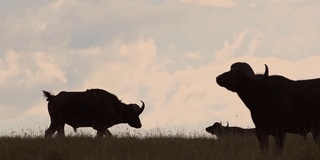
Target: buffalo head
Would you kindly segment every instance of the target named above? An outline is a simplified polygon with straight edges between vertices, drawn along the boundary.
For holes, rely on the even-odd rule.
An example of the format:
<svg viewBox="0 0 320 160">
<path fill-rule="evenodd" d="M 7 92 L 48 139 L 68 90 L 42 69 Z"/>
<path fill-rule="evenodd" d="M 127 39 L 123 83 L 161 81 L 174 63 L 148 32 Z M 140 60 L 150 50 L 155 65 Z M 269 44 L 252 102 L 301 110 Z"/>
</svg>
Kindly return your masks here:
<svg viewBox="0 0 320 160">
<path fill-rule="evenodd" d="M 142 106 L 140 108 L 139 105 L 135 104 L 129 104 L 130 109 L 128 110 L 129 111 L 123 112 L 123 116 L 122 117 L 124 122 L 126 122 L 132 127 L 137 128 L 141 128 L 142 126 L 139 116 L 143 111 L 145 107 L 145 105 L 143 101 L 140 102 L 142 102 Z"/>
<path fill-rule="evenodd" d="M 225 128 L 228 128 L 229 127 L 229 123 L 227 121 L 227 126 L 222 126 L 222 122 L 216 122 L 211 126 L 207 127 L 205 130 L 209 133 L 219 136 L 224 132 Z"/>
<path fill-rule="evenodd" d="M 241 62 L 237 62 L 232 65 L 230 71 L 224 73 L 220 75 L 216 78 L 217 83 L 221 86 L 226 88 L 231 91 L 236 92 L 240 91 L 251 84 L 264 80 L 267 76 L 268 78 L 268 67 L 269 66 L 265 65 L 265 71 L 263 75 L 256 75 L 253 71 L 251 67 L 246 63 Z"/>
</svg>

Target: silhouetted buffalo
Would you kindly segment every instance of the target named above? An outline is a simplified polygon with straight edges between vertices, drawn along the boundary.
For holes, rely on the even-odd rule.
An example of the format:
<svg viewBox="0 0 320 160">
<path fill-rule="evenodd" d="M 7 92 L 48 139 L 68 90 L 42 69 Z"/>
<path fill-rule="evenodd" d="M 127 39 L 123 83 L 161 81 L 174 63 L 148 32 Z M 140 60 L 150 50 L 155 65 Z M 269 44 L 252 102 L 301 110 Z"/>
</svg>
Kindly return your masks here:
<svg viewBox="0 0 320 160">
<path fill-rule="evenodd" d="M 207 127 L 205 130 L 213 135 L 215 135 L 219 137 L 223 136 L 232 135 L 242 135 L 255 134 L 256 132 L 254 128 L 250 128 L 246 129 L 238 127 L 229 127 L 229 123 L 228 122 L 227 126 L 223 126 L 221 122 L 216 122 L 211 126 Z"/>
<path fill-rule="evenodd" d="M 139 116 L 143 111 L 145 107 L 143 100 L 141 109 L 137 104 L 125 104 L 120 101 L 116 96 L 104 90 L 100 89 L 91 89 L 83 92 L 67 92 L 63 91 L 55 96 L 50 93 L 46 91 L 43 91 L 44 95 L 47 99 L 48 103 L 48 109 L 51 121 L 50 127 L 45 131 L 45 137 L 51 137 L 57 131 L 59 136 L 64 136 L 64 127 L 66 123 L 71 126 L 75 129 L 81 127 L 93 127 L 93 129 L 97 130 L 97 136 L 100 137 L 104 135 L 111 135 L 108 128 L 114 125 L 121 123 L 128 123 L 131 127 L 138 128 L 142 126 L 140 121 Z"/>
<path fill-rule="evenodd" d="M 276 146 L 280 149 L 282 149 L 286 134 L 287 133 L 296 133 L 305 136 L 310 132 L 313 134 L 314 140 L 318 143 L 320 127 L 320 79 L 302 80 L 294 81 L 279 75 L 269 76 L 268 73 L 268 68 L 266 64 L 264 74 L 256 75 L 248 64 L 238 62 L 231 65 L 231 70 L 218 76 L 216 80 L 219 85 L 233 92 L 236 92 L 240 98 L 251 112 L 251 116 L 256 128 L 257 136 L 261 149 L 268 148 L 268 135 L 274 135 L 276 142 Z"/>
</svg>

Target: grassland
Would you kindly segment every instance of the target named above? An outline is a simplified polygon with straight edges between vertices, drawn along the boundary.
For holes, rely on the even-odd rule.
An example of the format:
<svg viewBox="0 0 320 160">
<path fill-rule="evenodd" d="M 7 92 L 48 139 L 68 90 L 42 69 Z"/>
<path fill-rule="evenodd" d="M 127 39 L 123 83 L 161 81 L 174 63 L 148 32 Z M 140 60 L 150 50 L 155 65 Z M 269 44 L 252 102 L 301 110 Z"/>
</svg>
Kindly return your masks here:
<svg viewBox="0 0 320 160">
<path fill-rule="evenodd" d="M 305 140 L 300 136 L 292 135 L 288 135 L 285 143 L 285 147 L 282 154 L 278 155 L 274 153 L 274 143 L 272 138 L 270 138 L 270 146 L 268 152 L 263 154 L 259 150 L 257 141 L 254 135 L 243 136 L 241 137 L 236 135 L 220 138 L 217 141 L 211 138 L 198 136 L 184 136 L 180 134 L 172 135 L 155 135 L 150 134 L 142 138 L 138 135 L 133 135 L 117 136 L 105 138 L 95 138 L 88 136 L 75 136 L 63 138 L 43 138 L 40 136 L 4 136 L 0 137 L 0 160 L 12 159 L 35 160 L 99 160 L 103 159 L 110 160 L 131 160 L 135 159 L 144 160 L 199 160 L 197 159 L 206 160 L 253 160 L 264 159 L 268 160 L 272 159 L 301 160 L 305 160 L 320 159 L 320 152 L 318 147 L 310 136 Z"/>
</svg>

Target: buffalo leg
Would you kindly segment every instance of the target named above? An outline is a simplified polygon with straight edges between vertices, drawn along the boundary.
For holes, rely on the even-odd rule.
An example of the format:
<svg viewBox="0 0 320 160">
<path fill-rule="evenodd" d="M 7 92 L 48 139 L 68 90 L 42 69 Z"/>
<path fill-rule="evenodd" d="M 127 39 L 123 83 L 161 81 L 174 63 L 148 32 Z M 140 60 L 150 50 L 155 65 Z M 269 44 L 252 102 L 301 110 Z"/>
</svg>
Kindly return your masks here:
<svg viewBox="0 0 320 160">
<path fill-rule="evenodd" d="M 49 127 L 45 132 L 45 138 L 49 137 L 53 137 L 52 136 L 58 129 L 57 125 L 55 123 L 51 123 Z"/>
<path fill-rule="evenodd" d="M 313 132 L 312 130 L 312 135 L 314 140 L 318 145 L 320 148 L 319 135 L 319 131 L 318 130 L 314 130 Z"/>
<path fill-rule="evenodd" d="M 65 137 L 65 133 L 64 128 L 65 124 L 59 124 L 57 131 L 58 137 Z"/>
<path fill-rule="evenodd" d="M 268 135 L 264 133 L 261 131 L 257 130 L 256 133 L 259 144 L 261 150 L 263 151 L 267 149 L 268 149 Z"/>
<path fill-rule="evenodd" d="M 281 152 L 283 148 L 284 144 L 284 140 L 285 140 L 286 133 L 282 132 L 280 133 L 276 133 L 278 134 L 274 135 L 275 140 L 277 149 L 277 152 Z"/>
<path fill-rule="evenodd" d="M 111 132 L 107 129 L 98 129 L 97 132 L 97 137 L 101 137 L 106 136 L 107 137 L 112 136 Z"/>
<path fill-rule="evenodd" d="M 112 136 L 111 132 L 107 129 L 105 131 L 105 136 L 107 137 L 111 137 Z"/>
</svg>

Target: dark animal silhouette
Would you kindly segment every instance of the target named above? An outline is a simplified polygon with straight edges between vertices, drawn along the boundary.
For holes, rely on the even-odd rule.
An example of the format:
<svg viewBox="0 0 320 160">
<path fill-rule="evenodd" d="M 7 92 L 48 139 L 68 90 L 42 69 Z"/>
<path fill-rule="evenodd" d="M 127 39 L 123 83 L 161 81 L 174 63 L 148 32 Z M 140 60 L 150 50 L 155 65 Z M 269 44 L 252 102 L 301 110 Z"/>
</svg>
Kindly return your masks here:
<svg viewBox="0 0 320 160">
<path fill-rule="evenodd" d="M 221 122 L 216 122 L 211 126 L 207 127 L 205 130 L 213 135 L 215 135 L 219 137 L 223 136 L 234 135 L 243 135 L 254 134 L 256 133 L 254 128 L 250 128 L 246 129 L 238 127 L 229 127 L 229 123 L 228 122 L 227 126 L 223 126 Z"/>
<path fill-rule="evenodd" d="M 100 89 L 91 89 L 83 92 L 67 92 L 63 91 L 55 96 L 50 93 L 46 91 L 43 91 L 45 97 L 48 102 L 48 109 L 51 121 L 49 128 L 45 132 L 45 137 L 51 137 L 57 130 L 58 136 L 65 136 L 64 129 L 65 124 L 72 126 L 75 130 L 80 127 L 93 127 L 93 129 L 97 130 L 97 137 L 101 137 L 105 135 L 111 135 L 108 128 L 114 125 L 121 123 L 128 123 L 131 127 L 138 128 L 142 127 L 139 116 L 143 111 L 145 107 L 143 100 L 141 109 L 137 104 L 127 104 L 123 103 L 114 95 L 104 90 Z"/>
<path fill-rule="evenodd" d="M 285 140 L 286 133 L 296 133 L 305 136 L 310 132 L 311 132 L 315 141 L 319 144 L 320 118 L 320 79 L 300 80 L 294 81 L 279 75 L 268 76 L 268 67 L 266 64 L 264 74 L 255 74 L 250 66 L 246 63 L 237 62 L 232 65 L 230 71 L 223 73 L 216 78 L 217 83 L 221 86 L 233 92 L 236 92 L 240 98 L 251 112 L 251 116 L 256 128 L 256 132 L 260 147 L 262 150 L 268 147 L 268 136 L 270 135 L 274 136 L 277 148 L 281 151 Z"/>
</svg>

